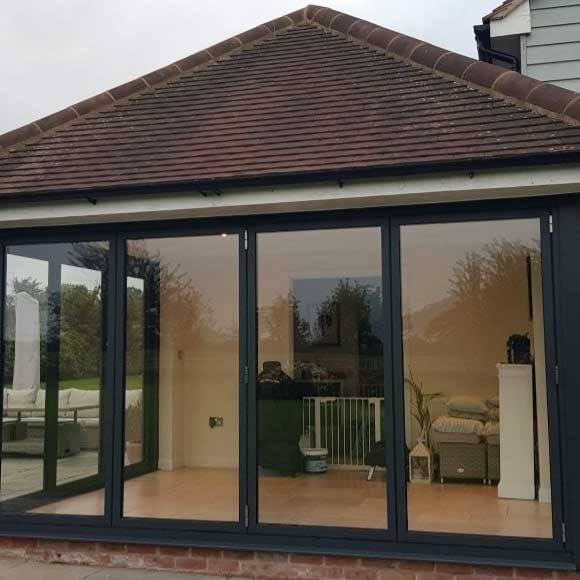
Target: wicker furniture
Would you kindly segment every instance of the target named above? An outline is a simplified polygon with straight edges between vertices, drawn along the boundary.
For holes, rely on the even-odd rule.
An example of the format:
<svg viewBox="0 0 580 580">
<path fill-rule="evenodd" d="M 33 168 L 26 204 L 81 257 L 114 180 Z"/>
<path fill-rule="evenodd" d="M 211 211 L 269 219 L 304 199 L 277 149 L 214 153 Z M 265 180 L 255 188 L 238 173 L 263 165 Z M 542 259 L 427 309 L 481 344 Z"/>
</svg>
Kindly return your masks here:
<svg viewBox="0 0 580 580">
<path fill-rule="evenodd" d="M 486 445 L 483 443 L 472 444 L 466 443 L 439 443 L 439 458 L 440 480 L 442 484 L 447 479 L 471 480 L 480 479 L 485 483 L 487 478 L 486 453 Z"/>
<path fill-rule="evenodd" d="M 499 444 L 490 444 L 488 441 L 487 448 L 487 477 L 488 483 L 494 482 L 498 482 L 500 479 L 500 448 Z"/>
</svg>

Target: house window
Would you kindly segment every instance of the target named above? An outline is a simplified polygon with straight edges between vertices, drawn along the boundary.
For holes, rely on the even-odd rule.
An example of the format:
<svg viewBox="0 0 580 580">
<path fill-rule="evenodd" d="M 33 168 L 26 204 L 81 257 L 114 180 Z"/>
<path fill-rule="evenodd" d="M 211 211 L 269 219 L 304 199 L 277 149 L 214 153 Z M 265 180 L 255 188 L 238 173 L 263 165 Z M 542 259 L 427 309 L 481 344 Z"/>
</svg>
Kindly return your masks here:
<svg viewBox="0 0 580 580">
<path fill-rule="evenodd" d="M 408 529 L 414 531 L 543 538 L 552 538 L 551 471 L 548 420 L 540 219 L 516 219 L 499 221 L 409 225 L 401 226 L 402 307 L 405 399 L 405 443 L 408 456 L 407 500 Z M 433 468 L 422 470 L 417 461 L 421 455 Z"/>
<path fill-rule="evenodd" d="M 2 464 L 0 508 L 3 512 L 25 512 L 40 514 L 102 515 L 104 511 L 103 405 L 105 389 L 105 359 L 106 315 L 109 296 L 108 271 L 109 243 L 79 242 L 55 244 L 15 245 L 7 247 L 4 316 L 4 383 L 2 433 Z"/>
<path fill-rule="evenodd" d="M 125 438 L 124 453 L 125 471 L 123 513 L 125 517 L 233 522 L 239 520 L 239 362 L 238 235 L 219 234 L 207 236 L 131 240 L 127 242 L 125 393 Z"/>
<path fill-rule="evenodd" d="M 347 229 L 260 233 L 257 239 L 258 359 L 256 392 L 257 402 L 258 522 L 272 524 L 383 529 L 387 528 L 387 514 L 383 352 L 385 331 L 383 307 L 380 228 Z"/>
</svg>

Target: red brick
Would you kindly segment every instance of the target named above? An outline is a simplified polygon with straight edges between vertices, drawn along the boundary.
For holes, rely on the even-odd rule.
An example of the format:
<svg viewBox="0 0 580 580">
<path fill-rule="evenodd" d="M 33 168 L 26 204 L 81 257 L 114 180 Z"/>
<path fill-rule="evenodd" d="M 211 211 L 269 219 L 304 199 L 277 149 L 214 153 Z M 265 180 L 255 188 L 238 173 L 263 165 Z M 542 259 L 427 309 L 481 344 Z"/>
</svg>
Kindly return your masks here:
<svg viewBox="0 0 580 580">
<path fill-rule="evenodd" d="M 478 575 L 498 577 L 505 578 L 514 576 L 514 569 L 509 567 L 493 566 L 484 566 L 476 566 L 476 572 Z"/>
<path fill-rule="evenodd" d="M 164 556 L 156 555 L 152 556 L 146 555 L 144 558 L 145 568 L 155 568 L 164 570 L 173 569 L 175 568 L 175 558 L 171 556 Z"/>
<path fill-rule="evenodd" d="M 553 578 L 555 573 L 551 570 L 536 568 L 516 568 L 515 571 L 517 577 L 532 578 Z"/>
<path fill-rule="evenodd" d="M 416 580 L 452 580 L 455 578 L 453 574 L 442 573 L 432 572 L 421 572 L 416 575 Z"/>
<path fill-rule="evenodd" d="M 355 567 L 360 565 L 360 559 L 355 557 L 348 556 L 328 555 L 324 555 L 324 564 L 334 566 L 342 566 Z"/>
<path fill-rule="evenodd" d="M 210 572 L 214 572 L 220 574 L 228 574 L 235 573 L 240 571 L 240 560 L 232 560 L 212 558 L 207 558 L 207 570 Z"/>
<path fill-rule="evenodd" d="M 361 558 L 360 562 L 363 567 L 383 569 L 391 568 L 395 567 L 397 563 L 395 560 L 380 558 Z"/>
<path fill-rule="evenodd" d="M 191 553 L 189 548 L 185 547 L 171 546 L 159 546 L 159 554 L 164 555 L 176 557 L 180 557 L 182 558 L 190 556 Z"/>
<path fill-rule="evenodd" d="M 201 557 L 206 558 L 222 558 L 222 550 L 218 549 L 208 548 L 198 548 L 194 547 L 189 550 L 191 557 L 197 558 Z"/>
<path fill-rule="evenodd" d="M 253 560 L 255 556 L 253 551 L 233 550 L 223 550 L 222 555 L 223 559 L 234 560 Z"/>
<path fill-rule="evenodd" d="M 433 562 L 415 561 L 400 561 L 398 564 L 398 568 L 402 570 L 407 570 L 411 571 L 424 572 L 434 571 L 435 566 Z"/>
<path fill-rule="evenodd" d="M 106 543 L 97 543 L 97 550 L 100 551 L 110 553 L 126 553 L 128 547 L 124 544 Z"/>
<path fill-rule="evenodd" d="M 133 545 L 131 544 L 127 546 L 127 552 L 131 554 L 157 554 L 158 550 L 158 546 L 148 545 L 143 545 L 137 544 Z"/>
<path fill-rule="evenodd" d="M 348 580 L 377 580 L 379 573 L 379 571 L 375 569 L 365 568 L 351 568 L 344 568 L 344 578 Z"/>
<path fill-rule="evenodd" d="M 445 574 L 458 575 L 469 575 L 474 573 L 474 569 L 473 566 L 460 564 L 450 563 L 437 563 L 435 567 L 436 572 Z"/>
<path fill-rule="evenodd" d="M 12 547 L 23 548 L 36 548 L 38 545 L 38 539 L 22 538 L 12 538 L 11 543 Z"/>
<path fill-rule="evenodd" d="M 189 558 L 175 558 L 175 569 L 194 571 L 201 571 L 207 569 L 207 558 L 202 558 L 191 557 Z"/>
<path fill-rule="evenodd" d="M 96 551 L 96 542 L 79 542 L 75 541 L 73 542 L 66 542 L 68 550 L 87 552 L 88 551 Z"/>
<path fill-rule="evenodd" d="M 272 562 L 289 562 L 289 554 L 285 553 L 275 552 L 255 552 L 255 558 L 256 560 Z"/>
<path fill-rule="evenodd" d="M 400 569 L 390 568 L 391 569 L 379 570 L 379 580 L 416 580 L 415 574 L 410 571 L 406 572 Z"/>
<path fill-rule="evenodd" d="M 310 554 L 291 554 L 289 559 L 290 563 L 305 564 L 319 565 L 324 563 L 324 559 L 322 555 Z"/>
</svg>

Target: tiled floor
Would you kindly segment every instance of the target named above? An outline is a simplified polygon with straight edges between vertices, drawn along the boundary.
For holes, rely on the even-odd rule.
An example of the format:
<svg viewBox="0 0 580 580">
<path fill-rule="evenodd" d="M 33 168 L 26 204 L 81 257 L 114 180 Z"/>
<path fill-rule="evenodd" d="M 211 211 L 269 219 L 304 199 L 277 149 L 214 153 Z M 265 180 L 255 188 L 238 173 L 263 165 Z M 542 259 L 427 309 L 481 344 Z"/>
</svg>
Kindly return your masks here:
<svg viewBox="0 0 580 580">
<path fill-rule="evenodd" d="M 210 576 L 187 573 L 164 572 L 140 570 L 114 569 L 104 569 L 92 567 L 30 562 L 24 562 L 20 560 L 0 558 L 0 580 L 83 580 L 87 579 L 94 580 L 182 580 L 186 578 L 192 580 L 218 580 L 225 577 Z"/>
<path fill-rule="evenodd" d="M 366 471 L 332 470 L 323 475 L 298 475 L 294 477 L 262 474 L 259 479 L 259 515 L 261 523 L 274 523 L 382 529 L 386 527 L 387 498 L 384 471 L 376 473 L 372 482 L 366 480 Z M 548 538 L 552 535 L 551 507 L 549 503 L 497 498 L 497 486 L 487 486 L 480 483 L 433 483 L 429 485 L 408 484 L 409 529 L 417 531 Z M 236 470 L 220 469 L 188 469 L 172 471 L 157 471 L 126 482 L 124 502 L 126 517 L 140 517 L 197 520 L 232 521 L 238 519 L 238 475 Z M 42 513 L 75 514 L 102 513 L 103 493 L 99 491 L 67 499 L 35 510 Z"/>
</svg>

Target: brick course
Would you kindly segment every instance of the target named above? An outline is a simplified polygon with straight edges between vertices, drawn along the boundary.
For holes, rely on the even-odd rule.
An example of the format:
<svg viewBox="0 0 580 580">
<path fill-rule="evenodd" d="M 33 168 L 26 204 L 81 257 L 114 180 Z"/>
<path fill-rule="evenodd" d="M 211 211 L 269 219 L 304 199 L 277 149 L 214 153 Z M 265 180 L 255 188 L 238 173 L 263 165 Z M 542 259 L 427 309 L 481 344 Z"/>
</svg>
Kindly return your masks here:
<svg viewBox="0 0 580 580">
<path fill-rule="evenodd" d="M 108 567 L 193 572 L 208 575 L 258 579 L 415 580 L 503 580 L 507 578 L 580 580 L 580 573 L 542 569 L 408 561 L 309 554 L 293 554 L 278 552 L 264 552 L 126 544 L 79 542 L 10 538 L 0 538 L 0 556 L 45 562 Z"/>
</svg>

